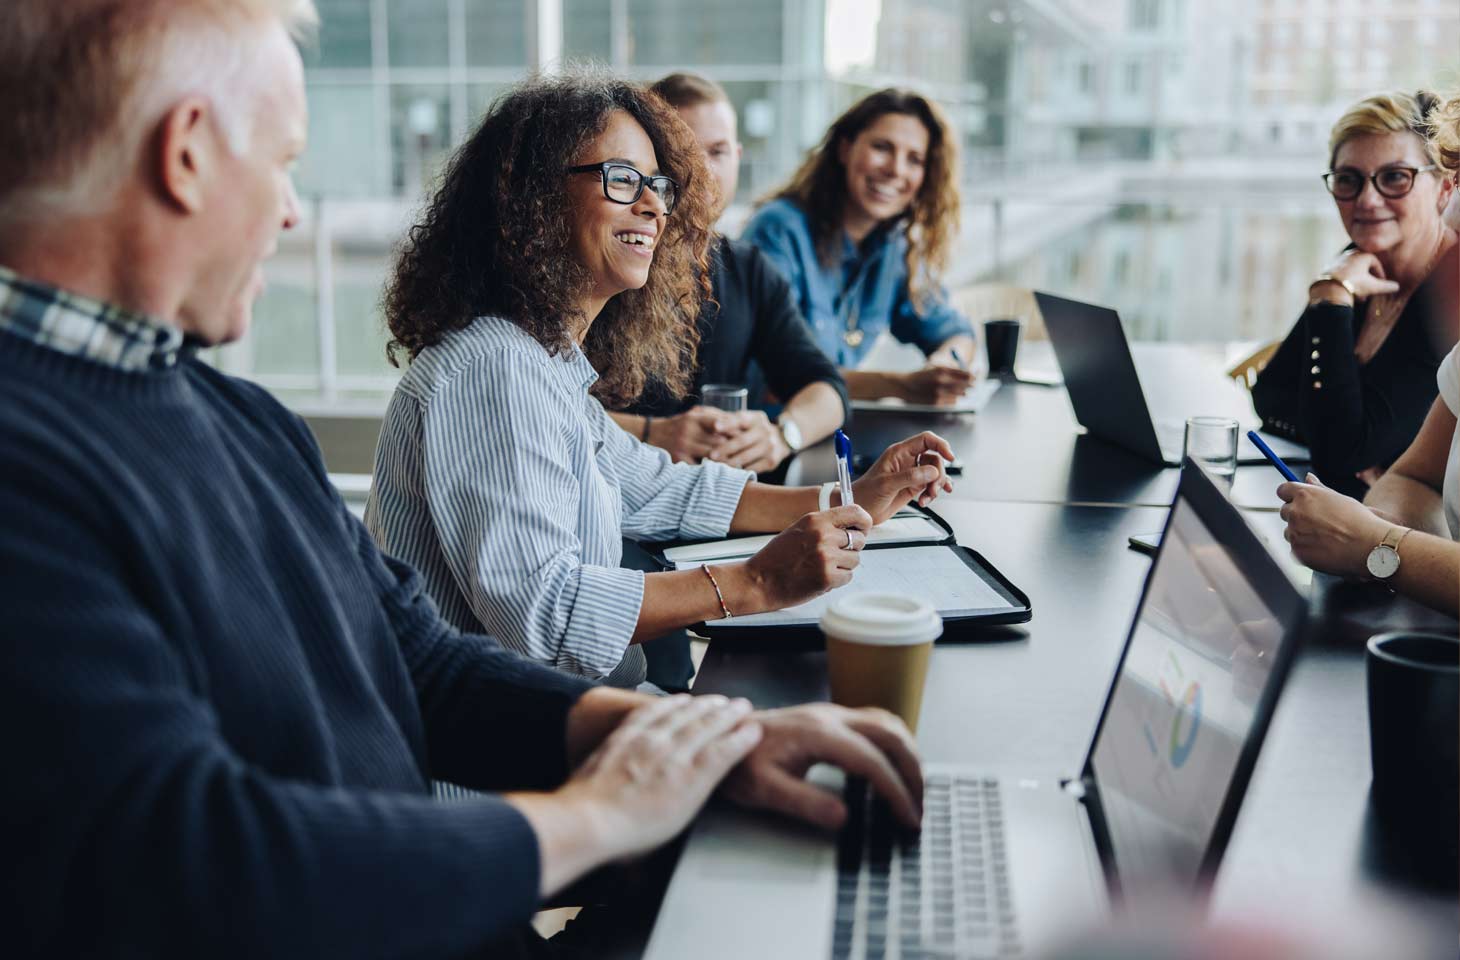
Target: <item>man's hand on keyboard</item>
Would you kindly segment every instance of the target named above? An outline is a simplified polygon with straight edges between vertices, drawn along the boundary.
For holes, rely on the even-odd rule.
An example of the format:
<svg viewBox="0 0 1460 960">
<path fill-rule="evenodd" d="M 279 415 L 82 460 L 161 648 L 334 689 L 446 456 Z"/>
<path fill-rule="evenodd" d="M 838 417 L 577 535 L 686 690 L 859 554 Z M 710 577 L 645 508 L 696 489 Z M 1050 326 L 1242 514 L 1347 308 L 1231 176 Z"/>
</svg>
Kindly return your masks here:
<svg viewBox="0 0 1460 960">
<path fill-rule="evenodd" d="M 865 777 L 904 825 L 915 829 L 921 821 L 923 785 L 914 739 L 900 719 L 886 711 L 873 708 L 853 709 L 822 703 L 756 712 L 752 717 L 764 731 L 760 743 L 734 768 L 721 787 L 726 796 L 746 806 L 777 811 L 829 829 L 839 829 L 848 814 L 842 799 L 805 780 L 806 772 L 816 763 L 829 763 L 843 769 L 848 775 Z"/>
</svg>

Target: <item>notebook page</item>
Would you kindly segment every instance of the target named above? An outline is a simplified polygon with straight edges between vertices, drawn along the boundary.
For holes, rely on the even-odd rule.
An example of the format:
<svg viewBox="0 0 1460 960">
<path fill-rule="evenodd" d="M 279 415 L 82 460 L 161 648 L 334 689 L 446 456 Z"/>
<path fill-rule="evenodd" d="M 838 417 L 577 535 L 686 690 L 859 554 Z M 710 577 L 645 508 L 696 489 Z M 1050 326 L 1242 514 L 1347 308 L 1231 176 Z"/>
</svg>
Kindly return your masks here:
<svg viewBox="0 0 1460 960">
<path fill-rule="evenodd" d="M 817 621 L 828 605 L 844 597 L 859 593 L 892 593 L 921 599 L 932 604 L 939 611 L 1010 609 L 1010 604 L 965 563 L 955 551 L 946 546 L 919 546 L 865 553 L 850 583 L 805 603 L 779 611 L 734 617 L 713 621 L 713 626 L 774 626 Z"/>
<path fill-rule="evenodd" d="M 759 551 L 773 539 L 773 535 L 763 535 L 675 547 L 664 551 L 665 558 L 678 569 L 697 566 L 701 563 L 746 558 Z M 873 544 L 893 544 L 944 541 L 948 536 L 947 532 L 924 515 L 908 516 L 895 516 L 874 528 L 866 542 Z"/>
</svg>

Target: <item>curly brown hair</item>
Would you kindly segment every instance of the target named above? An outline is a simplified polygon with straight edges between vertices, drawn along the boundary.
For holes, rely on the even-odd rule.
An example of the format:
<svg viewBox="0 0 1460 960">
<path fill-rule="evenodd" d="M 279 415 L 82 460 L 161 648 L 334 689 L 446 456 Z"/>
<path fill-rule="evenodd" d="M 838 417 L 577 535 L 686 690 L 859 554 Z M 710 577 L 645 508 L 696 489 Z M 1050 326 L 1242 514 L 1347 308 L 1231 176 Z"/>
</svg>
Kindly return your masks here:
<svg viewBox="0 0 1460 960">
<path fill-rule="evenodd" d="M 1445 102 L 1434 107 L 1428 118 L 1428 126 L 1431 140 L 1438 155 L 1439 163 L 1452 177 L 1460 172 L 1460 92 Z"/>
<path fill-rule="evenodd" d="M 924 180 L 911 205 L 889 225 L 906 224 L 908 243 L 906 258 L 909 288 L 914 306 L 920 311 L 947 264 L 952 244 L 958 232 L 961 208 L 958 187 L 958 152 L 956 140 L 940 109 L 929 99 L 909 90 L 889 88 L 864 96 L 837 119 L 785 187 L 766 199 L 791 199 L 806 213 L 819 257 L 824 265 L 831 266 L 840 258 L 846 195 L 846 169 L 839 156 L 840 145 L 852 143 L 862 131 L 886 114 L 902 114 L 918 118 L 929 134 L 929 145 L 924 167 Z"/>
<path fill-rule="evenodd" d="M 639 123 L 652 142 L 662 171 L 680 184 L 674 214 L 665 220 L 646 286 L 613 296 L 594 320 L 582 348 L 599 375 L 593 392 L 608 405 L 624 405 L 637 398 L 652 377 L 680 396 L 689 389 L 699 339 L 696 316 L 710 294 L 708 252 L 713 207 L 708 175 L 692 132 L 662 100 L 639 85 L 592 70 L 578 69 L 563 75 L 530 77 L 501 96 L 449 163 L 440 186 L 402 244 L 384 298 L 385 319 L 393 337 L 386 351 L 393 365 L 402 349 L 412 357 L 483 315 L 497 315 L 518 324 L 553 356 L 567 351 L 586 319 L 580 306 L 593 278 L 569 251 L 575 220 L 563 173 L 584 145 L 604 131 L 614 111 L 625 111 Z"/>
</svg>

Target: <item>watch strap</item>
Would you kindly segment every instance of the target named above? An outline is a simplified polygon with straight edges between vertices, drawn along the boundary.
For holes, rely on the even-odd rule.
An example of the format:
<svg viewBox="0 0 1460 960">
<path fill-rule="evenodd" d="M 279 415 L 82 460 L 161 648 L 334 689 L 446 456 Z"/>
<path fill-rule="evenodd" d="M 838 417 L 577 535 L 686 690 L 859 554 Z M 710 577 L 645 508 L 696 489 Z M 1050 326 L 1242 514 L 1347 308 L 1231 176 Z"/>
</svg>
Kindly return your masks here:
<svg viewBox="0 0 1460 960">
<path fill-rule="evenodd" d="M 1394 525 L 1385 534 L 1381 541 L 1380 545 L 1387 546 L 1393 549 L 1397 552 L 1400 544 L 1404 537 L 1410 532 L 1410 528 Z"/>
<path fill-rule="evenodd" d="M 821 484 L 818 494 L 818 511 L 825 511 L 831 508 L 831 497 L 832 491 L 839 485 L 835 480 Z"/>
<path fill-rule="evenodd" d="M 793 421 L 783 416 L 777 422 L 777 427 L 788 449 L 793 453 L 799 453 L 804 443 L 804 438 L 798 425 Z"/>
<path fill-rule="evenodd" d="M 1322 282 L 1331 282 L 1336 283 L 1343 287 L 1356 302 L 1360 298 L 1355 288 L 1350 282 L 1343 278 L 1328 273 L 1324 273 L 1315 278 L 1309 288 Z"/>
</svg>

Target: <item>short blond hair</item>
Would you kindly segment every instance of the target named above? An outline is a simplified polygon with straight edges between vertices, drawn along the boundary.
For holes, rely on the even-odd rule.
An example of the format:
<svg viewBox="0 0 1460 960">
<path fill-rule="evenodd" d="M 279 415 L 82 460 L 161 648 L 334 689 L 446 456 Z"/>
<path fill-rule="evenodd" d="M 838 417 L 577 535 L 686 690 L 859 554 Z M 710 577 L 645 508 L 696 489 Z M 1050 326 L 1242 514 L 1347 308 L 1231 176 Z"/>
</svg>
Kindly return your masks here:
<svg viewBox="0 0 1460 960">
<path fill-rule="evenodd" d="M 3 0 L 0 4 L 0 158 L 0 223 L 92 208 L 109 200 L 129 172 L 137 150 L 161 117 L 185 95 L 207 96 L 232 149 L 241 149 L 251 133 L 251 111 L 244 109 L 262 79 L 247 76 L 250 44 L 240 36 L 280 24 L 299 40 L 318 23 L 313 0 Z"/>
<path fill-rule="evenodd" d="M 1371 96 L 1351 106 L 1332 127 L 1329 141 L 1331 169 L 1341 145 L 1358 136 L 1410 132 L 1420 139 L 1430 163 L 1440 163 L 1437 151 L 1430 141 L 1427 117 L 1439 103 L 1439 98 L 1431 91 L 1421 90 L 1415 93 L 1392 92 Z"/>
<path fill-rule="evenodd" d="M 650 90 L 676 109 L 686 109 L 706 103 L 731 102 L 729 96 L 722 86 L 714 81 L 697 74 L 686 72 L 676 72 L 663 77 L 650 86 Z"/>
<path fill-rule="evenodd" d="M 1430 140 L 1434 147 L 1439 164 L 1452 176 L 1460 172 L 1460 93 L 1434 109 L 1429 118 Z"/>
</svg>

